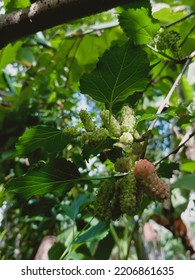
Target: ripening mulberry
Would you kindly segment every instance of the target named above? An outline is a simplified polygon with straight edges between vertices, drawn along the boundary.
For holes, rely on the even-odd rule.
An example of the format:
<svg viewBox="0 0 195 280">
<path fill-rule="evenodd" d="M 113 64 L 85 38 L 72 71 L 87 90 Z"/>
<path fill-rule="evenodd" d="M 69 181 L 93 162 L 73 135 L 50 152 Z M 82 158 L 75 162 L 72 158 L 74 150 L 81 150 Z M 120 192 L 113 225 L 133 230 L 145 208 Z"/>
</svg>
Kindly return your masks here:
<svg viewBox="0 0 195 280">
<path fill-rule="evenodd" d="M 150 196 L 152 198 L 162 202 L 163 201 L 169 198 L 169 190 L 168 185 L 159 178 L 156 172 L 155 167 L 152 163 L 146 160 L 143 159 L 136 162 L 134 170 L 134 174 L 138 184 L 139 185 L 143 188 L 144 192 Z"/>
<path fill-rule="evenodd" d="M 103 110 L 100 115 L 104 125 L 108 130 L 111 135 L 111 136 L 118 137 L 121 135 L 121 129 L 119 123 L 113 115 L 110 116 L 110 111 L 108 110 Z"/>
<path fill-rule="evenodd" d="M 79 114 L 81 120 L 87 132 L 91 132 L 95 131 L 96 127 L 94 122 L 93 122 L 91 117 L 86 110 L 81 110 Z"/>
</svg>

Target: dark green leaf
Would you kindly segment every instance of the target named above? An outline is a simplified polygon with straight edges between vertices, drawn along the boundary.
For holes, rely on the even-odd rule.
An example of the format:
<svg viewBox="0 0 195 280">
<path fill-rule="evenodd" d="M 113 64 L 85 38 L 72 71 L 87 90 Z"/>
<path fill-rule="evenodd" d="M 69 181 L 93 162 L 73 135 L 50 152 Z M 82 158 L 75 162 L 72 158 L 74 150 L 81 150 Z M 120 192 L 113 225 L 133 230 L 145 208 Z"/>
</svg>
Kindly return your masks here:
<svg viewBox="0 0 195 280">
<path fill-rule="evenodd" d="M 154 37 L 160 28 L 158 21 L 154 19 L 150 14 L 149 16 L 148 10 L 142 7 L 143 8 L 135 10 L 133 9 L 129 9 L 125 11 L 120 15 L 119 20 L 121 26 L 125 32 L 128 37 L 133 38 L 134 43 L 139 45 L 144 44 L 148 44 Z"/>
<path fill-rule="evenodd" d="M 11 192 L 15 192 L 19 194 L 26 199 L 27 199 L 34 195 L 43 195 L 49 192 L 59 192 L 63 193 L 69 191 L 73 185 L 73 183 L 79 179 L 80 174 L 76 166 L 71 162 L 64 159 L 57 159 L 53 161 L 46 164 L 42 162 L 35 168 L 31 169 L 24 175 L 20 177 L 13 179 L 6 184 L 6 189 Z"/>
<path fill-rule="evenodd" d="M 98 155 L 98 154 L 106 149 L 108 149 L 112 148 L 114 143 L 115 143 L 115 141 L 111 139 L 106 139 L 108 140 L 99 143 L 95 145 L 91 145 L 87 144 L 83 146 L 83 150 L 82 152 L 84 159 L 88 160 L 89 159 L 91 155 Z"/>
<path fill-rule="evenodd" d="M 70 139 L 67 139 L 67 136 L 63 134 L 63 130 L 58 130 L 54 128 L 46 126 L 35 126 L 25 131 L 25 133 L 19 138 L 19 142 L 17 143 L 16 148 L 18 154 L 28 154 L 34 151 L 39 148 L 43 148 L 47 150 L 49 152 L 54 152 L 61 151 L 68 143 Z"/>
<path fill-rule="evenodd" d="M 97 101 L 103 102 L 107 104 L 111 107 L 118 102 L 123 101 L 131 95 L 137 91 L 142 91 L 146 86 L 148 82 L 149 64 L 146 53 L 139 47 L 133 46 L 128 42 L 122 46 L 115 46 L 108 50 L 107 50 L 99 61 L 96 68 L 90 74 L 86 74 L 82 76 L 80 83 L 80 89 L 83 94 L 87 94 Z"/>
<path fill-rule="evenodd" d="M 62 255 L 64 252 L 66 248 L 65 247 L 62 243 L 58 242 L 56 243 L 54 243 L 54 244 L 50 249 L 48 253 L 50 261 L 51 260 L 59 260 Z"/>
<path fill-rule="evenodd" d="M 130 3 L 125 6 L 125 10 L 126 8 L 129 9 L 129 8 L 136 9 L 141 9 L 139 8 L 143 7 L 147 9 L 151 12 L 152 6 L 151 8 L 151 4 L 149 0 L 138 0 L 140 1 L 135 0 L 131 0 L 131 3 Z"/>
<path fill-rule="evenodd" d="M 95 253 L 94 258 L 97 260 L 108 260 L 111 254 L 114 244 L 114 240 L 112 235 L 110 234 L 109 233 L 106 237 L 99 242 L 97 249 Z"/>
<path fill-rule="evenodd" d="M 173 173 L 174 170 L 178 170 L 179 168 L 179 164 L 175 162 L 167 163 L 164 162 L 160 164 L 160 166 L 157 171 L 158 173 L 161 177 L 170 178 L 172 177 Z"/>
<path fill-rule="evenodd" d="M 74 244 L 80 244 L 89 241 L 101 240 L 102 235 L 105 236 L 107 234 L 109 226 L 110 225 L 106 222 L 100 221 L 97 225 L 93 226 L 83 234 L 76 239 L 73 243 Z"/>
</svg>

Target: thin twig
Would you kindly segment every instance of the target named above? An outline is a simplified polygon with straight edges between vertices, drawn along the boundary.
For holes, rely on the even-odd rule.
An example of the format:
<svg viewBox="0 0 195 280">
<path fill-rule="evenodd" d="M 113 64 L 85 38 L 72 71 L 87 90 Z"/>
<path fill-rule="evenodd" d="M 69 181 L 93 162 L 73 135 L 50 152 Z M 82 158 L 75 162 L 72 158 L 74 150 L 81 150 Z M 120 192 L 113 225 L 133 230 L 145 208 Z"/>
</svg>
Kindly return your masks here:
<svg viewBox="0 0 195 280">
<path fill-rule="evenodd" d="M 100 27 L 99 25 L 97 26 L 89 26 L 89 28 L 85 31 L 81 31 L 77 32 L 73 31 L 67 34 L 65 38 L 84 37 L 82 36 L 88 35 L 92 33 L 98 34 L 97 33 L 105 31 L 105 30 L 114 28 L 119 26 L 119 23 L 111 22 L 110 25 L 107 25 L 103 27 L 104 26 Z"/>
<path fill-rule="evenodd" d="M 194 132 L 190 134 L 188 138 L 184 141 L 182 140 L 179 146 L 164 157 L 160 160 L 155 163 L 155 167 L 156 166 L 169 157 L 170 155 L 175 154 L 190 140 L 195 134 L 195 132 Z"/>
<path fill-rule="evenodd" d="M 165 107 L 165 106 L 169 104 L 169 101 L 173 93 L 177 87 L 185 71 L 192 59 L 195 55 L 195 52 L 194 52 L 189 56 L 188 57 L 180 73 L 174 83 L 172 87 L 164 100 L 161 104 L 156 114 L 157 114 L 157 115 L 161 113 Z M 156 123 L 157 119 L 157 117 L 151 124 L 148 129 L 148 131 L 151 131 L 154 127 Z"/>
<path fill-rule="evenodd" d="M 163 25 L 161 25 L 161 27 L 166 28 L 170 27 L 183 21 L 194 15 L 195 15 L 195 12 L 192 12 L 186 16 L 171 23 Z"/>
<path fill-rule="evenodd" d="M 164 57 L 176 63 L 178 63 L 178 60 L 177 60 L 170 56 L 165 53 L 161 52 L 157 49 L 153 47 L 149 44 L 147 44 L 147 48 L 148 47 L 151 49 L 155 52 Z"/>
<path fill-rule="evenodd" d="M 195 27 L 195 26 L 194 24 L 185 36 L 181 43 L 180 42 L 179 47 L 183 46 L 191 33 L 194 31 Z"/>
</svg>

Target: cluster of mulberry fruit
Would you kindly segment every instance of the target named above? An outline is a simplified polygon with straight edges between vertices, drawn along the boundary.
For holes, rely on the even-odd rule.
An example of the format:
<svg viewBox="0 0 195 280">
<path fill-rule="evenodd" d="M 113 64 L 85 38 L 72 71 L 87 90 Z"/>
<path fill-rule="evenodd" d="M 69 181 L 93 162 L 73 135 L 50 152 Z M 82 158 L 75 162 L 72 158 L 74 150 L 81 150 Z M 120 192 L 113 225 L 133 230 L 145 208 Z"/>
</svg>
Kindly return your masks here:
<svg viewBox="0 0 195 280">
<path fill-rule="evenodd" d="M 135 178 L 133 174 L 129 174 L 118 180 L 112 180 L 103 182 L 98 191 L 96 198 L 94 202 L 94 208 L 95 216 L 101 220 L 105 220 L 109 219 L 114 220 L 119 219 L 120 216 L 124 214 L 130 215 L 135 214 L 138 209 L 141 202 L 141 193 L 137 191 L 136 182 Z M 139 193 L 139 198 L 138 196 Z"/>
<path fill-rule="evenodd" d="M 136 118 L 133 109 L 128 106 L 124 106 L 121 111 L 120 115 L 117 120 L 112 114 L 111 116 L 109 110 L 103 110 L 100 115 L 103 123 L 104 125 L 107 129 L 111 137 L 115 137 L 116 141 L 115 146 L 123 147 L 126 146 L 132 146 L 135 138 L 137 140 L 138 135 L 140 137 L 136 129 Z"/>
<path fill-rule="evenodd" d="M 169 31 L 168 30 L 164 28 L 165 29 L 160 29 L 160 30 L 155 38 L 156 48 L 161 51 L 164 51 L 169 49 L 175 58 L 179 59 L 181 56 L 181 49 L 179 45 L 180 38 L 180 34 L 173 30 Z"/>
<path fill-rule="evenodd" d="M 96 217 L 102 220 L 108 219 L 115 220 L 119 218 L 122 214 L 132 215 L 136 214 L 142 202 L 143 194 L 145 194 L 158 201 L 163 202 L 169 198 L 169 188 L 167 184 L 160 179 L 156 172 L 155 167 L 152 163 L 146 160 L 140 160 L 135 163 L 134 170 L 133 174 L 130 171 L 131 167 L 131 163 L 129 157 L 124 157 L 117 159 L 115 165 L 115 170 L 119 172 L 130 172 L 124 176 L 120 179 L 115 180 L 105 181 L 100 187 L 94 202 L 94 209 Z"/>
<path fill-rule="evenodd" d="M 150 162 L 144 159 L 136 162 L 134 169 L 134 173 L 137 183 L 138 187 L 140 186 L 146 194 L 152 198 L 161 202 L 169 198 L 169 189 L 167 184 L 160 179 L 155 169 L 155 166 Z"/>
<path fill-rule="evenodd" d="M 114 115 L 110 114 L 110 110 L 102 110 L 100 116 L 103 124 L 99 127 L 95 124 L 91 117 L 86 110 L 81 110 L 79 114 L 80 118 L 84 128 L 84 131 L 79 130 L 75 127 L 68 127 L 64 129 L 63 133 L 70 137 L 79 137 L 82 145 L 90 145 L 94 146 L 105 141 L 109 137 L 115 140 L 114 146 L 120 147 L 122 148 L 127 147 L 131 147 L 137 155 L 142 149 L 141 143 L 139 142 L 141 137 L 140 136 L 136 129 L 136 119 L 134 111 L 129 106 L 124 106 L 117 120 Z"/>
</svg>

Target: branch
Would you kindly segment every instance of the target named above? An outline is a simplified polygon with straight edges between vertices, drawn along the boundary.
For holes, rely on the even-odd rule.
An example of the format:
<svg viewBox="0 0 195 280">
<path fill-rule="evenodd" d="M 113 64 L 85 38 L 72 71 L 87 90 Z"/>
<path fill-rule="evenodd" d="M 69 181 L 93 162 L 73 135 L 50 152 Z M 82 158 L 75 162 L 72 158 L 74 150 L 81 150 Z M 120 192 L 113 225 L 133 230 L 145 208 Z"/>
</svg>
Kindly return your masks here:
<svg viewBox="0 0 195 280">
<path fill-rule="evenodd" d="M 43 0 L 36 2 L 29 7 L 24 9 L 19 10 L 10 14 L 0 16 L 0 48 L 2 48 L 9 43 L 21 38 L 35 33 L 39 31 L 47 29 L 57 25 L 63 24 L 78 19 L 108 10 L 115 7 L 123 5 L 128 4 L 135 0 L 111 0 L 107 1 L 101 0 L 60 0 Z"/>
<path fill-rule="evenodd" d="M 180 73 L 174 83 L 172 87 L 164 100 L 161 104 L 156 114 L 157 114 L 157 115 L 161 113 L 165 107 L 169 104 L 169 101 L 173 93 L 177 87 L 186 69 L 191 61 L 194 57 L 195 56 L 195 52 L 194 52 L 192 53 L 190 54 L 192 55 L 189 55 Z M 156 123 L 157 119 L 155 119 L 151 124 L 148 129 L 148 131 L 151 131 L 154 127 Z"/>
<path fill-rule="evenodd" d="M 192 132 L 187 139 L 181 141 L 180 145 L 175 149 L 168 154 L 160 160 L 159 161 L 155 163 L 155 167 L 156 166 L 169 157 L 170 155 L 175 154 L 184 146 L 185 146 L 185 145 L 195 134 L 195 132 Z"/>
</svg>

